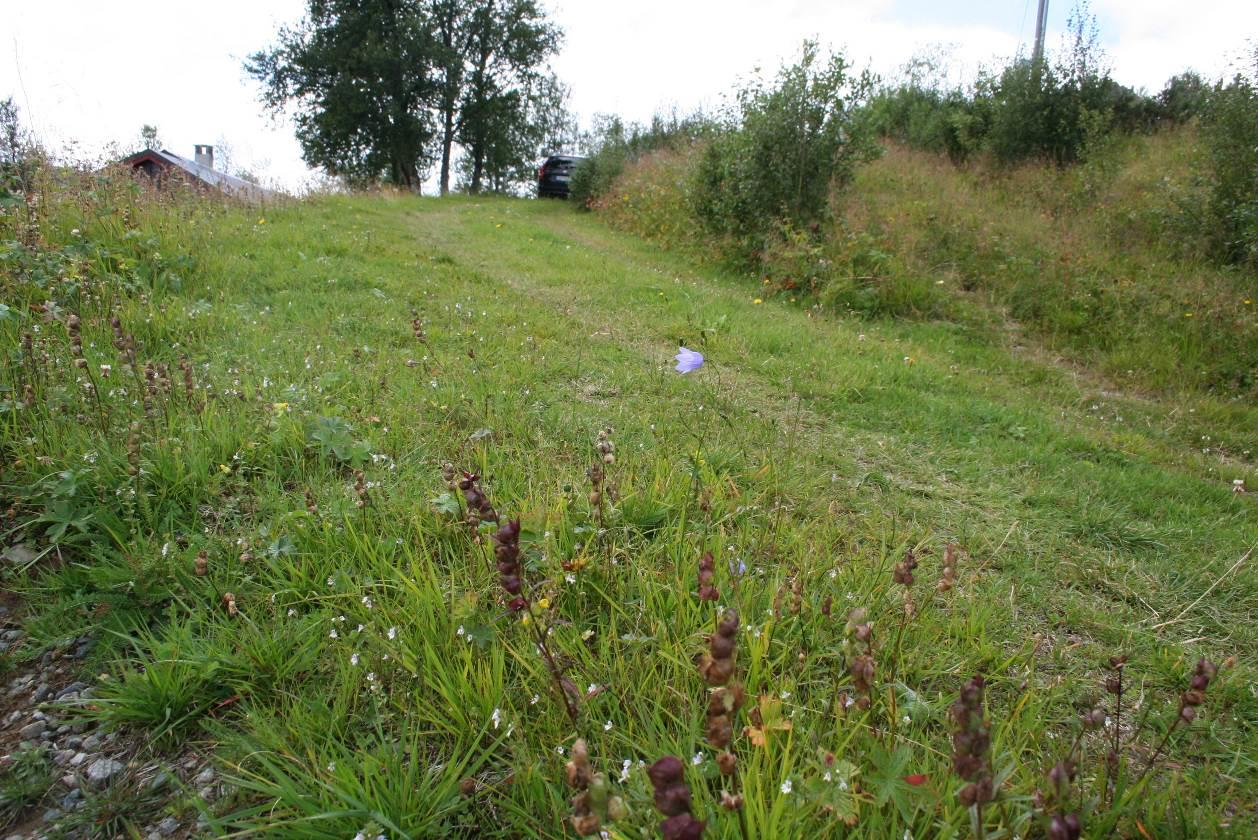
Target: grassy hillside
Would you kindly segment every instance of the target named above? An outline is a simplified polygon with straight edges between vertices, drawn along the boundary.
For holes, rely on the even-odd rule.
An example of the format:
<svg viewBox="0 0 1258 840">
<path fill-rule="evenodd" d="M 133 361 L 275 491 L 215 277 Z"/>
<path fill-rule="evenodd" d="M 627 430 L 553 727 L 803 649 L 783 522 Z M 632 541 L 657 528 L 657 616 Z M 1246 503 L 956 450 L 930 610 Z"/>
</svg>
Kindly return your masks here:
<svg viewBox="0 0 1258 840">
<path fill-rule="evenodd" d="M 1195 167 L 1200 155 L 1195 130 L 1186 127 L 1146 136 L 1114 137 L 1084 164 L 1069 169 L 1032 165 L 994 170 L 981 163 L 959 169 L 942 156 L 890 145 L 880 159 L 858 169 L 855 183 L 833 199 L 836 219 L 817 240 L 790 230 L 761 249 L 758 266 L 766 297 L 801 300 L 838 314 L 943 319 L 998 333 L 1016 325 L 1033 333 L 1034 343 L 1106 374 L 1123 388 L 1206 391 L 1252 402 L 1258 382 L 1258 277 L 1241 269 L 1220 267 L 1192 249 L 1201 243 L 1183 231 L 1184 209 L 1202 204 Z M 686 206 L 697 153 L 660 152 L 637 162 L 601 200 L 597 209 L 615 226 L 704 258 L 719 260 L 726 250 L 697 226 Z"/>
<path fill-rule="evenodd" d="M 100 188 L 93 196 L 47 196 L 37 230 L 9 223 L 2 257 L 6 386 L 2 443 L 13 636 L 3 658 L 11 714 L 3 728 L 5 808 L 16 825 L 65 800 L 68 775 L 84 794 L 52 822 L 82 834 L 142 831 L 171 815 L 185 832 L 305 837 L 571 836 L 565 766 L 577 735 L 628 811 L 606 827 L 614 837 L 650 836 L 659 822 L 645 765 L 679 755 L 708 837 L 965 836 L 973 830 L 952 765 L 950 705 L 971 676 L 983 673 L 998 798 L 981 812 L 988 837 L 1043 834 L 1051 807 L 1032 798 L 1077 742 L 1079 775 L 1059 810 L 1081 812 L 1087 836 L 1245 836 L 1255 830 L 1255 563 L 1238 561 L 1258 540 L 1258 509 L 1232 482 L 1255 486 L 1252 406 L 1199 392 L 1163 398 L 1130 392 L 977 319 L 898 321 L 833 317 L 622 233 L 557 203 L 483 199 L 327 198 L 253 214 L 185 202 L 166 207 Z M 738 782 L 721 776 L 707 732 L 708 690 L 695 665 L 722 613 L 737 609 L 736 676 L 749 698 L 733 726 Z M 501 517 L 519 517 L 527 610 L 513 611 L 491 554 L 493 526 L 464 524 L 465 495 L 445 465 L 472 472 Z M 64 735 L 23 737 L 51 668 L 86 685 L 41 713 L 112 737 L 77 770 L 59 764 Z M 1198 656 L 1223 664 L 1193 722 L 1169 731 Z M 1121 720 L 1104 688 L 1109 656 L 1128 655 Z M 679 342 L 704 353 L 705 365 L 684 377 L 671 369 Z M 1104 708 L 1112 723 L 1075 741 L 1080 711 Z M 127 766 L 95 785 L 83 776 L 98 754 Z M 698 598 L 702 554 L 712 552 L 716 602 Z M 745 797 L 741 816 L 720 810 L 722 788 Z M 1108 786 L 1105 756 L 1117 734 L 1119 773 Z M 610 464 L 595 447 L 604 428 L 616 447 Z"/>
</svg>

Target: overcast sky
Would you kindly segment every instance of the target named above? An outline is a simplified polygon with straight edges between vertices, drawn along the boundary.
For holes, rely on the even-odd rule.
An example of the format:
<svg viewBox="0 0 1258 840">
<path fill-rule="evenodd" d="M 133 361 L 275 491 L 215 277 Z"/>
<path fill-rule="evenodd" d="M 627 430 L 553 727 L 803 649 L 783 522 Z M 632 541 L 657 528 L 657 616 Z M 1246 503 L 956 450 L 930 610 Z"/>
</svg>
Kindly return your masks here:
<svg viewBox="0 0 1258 840">
<path fill-rule="evenodd" d="M 103 156 L 111 142 L 125 152 L 134 150 L 142 123 L 156 124 L 165 148 L 189 157 L 198 142 L 229 146 L 235 163 L 292 187 L 309 175 L 288 124 L 273 125 L 258 106 L 255 87 L 241 71 L 243 57 L 270 44 L 278 27 L 301 17 L 304 0 L 232 0 L 146 4 L 106 0 L 8 0 L 0 25 L 0 98 L 12 95 L 40 139 L 54 151 L 76 148 L 75 157 Z M 646 120 L 657 110 L 716 106 L 738 81 L 760 66 L 771 72 L 808 37 L 844 51 L 855 64 L 891 74 L 916 52 L 935 44 L 947 45 L 956 72 L 970 76 L 978 66 L 1009 58 L 1033 39 L 1036 0 L 638 0 L 624 3 L 595 0 L 542 0 L 566 35 L 554 68 L 572 88 L 572 107 L 585 123 L 595 113 L 616 113 L 630 120 Z M 1258 36 L 1258 0 L 1093 0 L 1102 46 L 1119 82 L 1157 92 L 1168 77 L 1189 67 L 1213 78 L 1233 68 Z M 1050 0 L 1048 48 L 1060 46 L 1072 2 Z"/>
</svg>

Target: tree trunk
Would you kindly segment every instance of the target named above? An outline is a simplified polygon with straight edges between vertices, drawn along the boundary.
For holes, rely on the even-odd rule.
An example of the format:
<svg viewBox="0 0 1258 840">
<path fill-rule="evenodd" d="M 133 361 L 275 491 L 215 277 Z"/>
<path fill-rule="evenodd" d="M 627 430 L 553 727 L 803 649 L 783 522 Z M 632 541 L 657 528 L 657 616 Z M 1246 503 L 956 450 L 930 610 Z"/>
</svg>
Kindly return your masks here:
<svg viewBox="0 0 1258 840">
<path fill-rule="evenodd" d="M 444 108 L 444 118 L 442 142 L 442 154 L 440 172 L 440 195 L 444 196 L 448 194 L 449 190 L 451 156 L 454 133 L 454 106 L 451 104 Z"/>
<path fill-rule="evenodd" d="M 473 167 L 470 188 L 470 192 L 474 194 L 480 193 L 483 176 L 484 166 L 484 154 L 483 147 L 478 146 L 473 152 Z"/>
</svg>

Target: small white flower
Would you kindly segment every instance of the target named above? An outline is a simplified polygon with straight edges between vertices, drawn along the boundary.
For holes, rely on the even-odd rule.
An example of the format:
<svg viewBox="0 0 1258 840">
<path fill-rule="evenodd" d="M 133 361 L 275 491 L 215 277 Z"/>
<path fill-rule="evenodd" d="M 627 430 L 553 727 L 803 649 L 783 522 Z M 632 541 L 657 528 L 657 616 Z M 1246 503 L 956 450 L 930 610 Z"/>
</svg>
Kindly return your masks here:
<svg viewBox="0 0 1258 840">
<path fill-rule="evenodd" d="M 614 723 L 610 720 L 608 720 L 603 724 L 604 731 L 610 731 L 613 727 Z"/>
<path fill-rule="evenodd" d="M 368 682 L 374 683 L 376 679 L 374 672 L 369 672 L 366 676 Z"/>
<path fill-rule="evenodd" d="M 780 700 L 788 700 L 791 696 L 791 692 L 784 690 L 780 692 Z"/>
<path fill-rule="evenodd" d="M 622 768 L 618 777 L 618 781 L 622 783 L 627 781 L 632 765 L 632 759 L 624 759 L 622 763 Z"/>
<path fill-rule="evenodd" d="M 365 629 L 365 625 L 361 624 L 358 624 L 355 631 L 356 633 L 360 633 Z"/>
<path fill-rule="evenodd" d="M 827 770 L 823 775 L 823 781 L 827 782 L 827 783 L 832 781 L 832 773 Z"/>
<path fill-rule="evenodd" d="M 591 683 L 587 690 L 587 695 L 591 695 L 598 691 L 599 686 L 595 683 Z"/>
<path fill-rule="evenodd" d="M 394 640 L 397 635 L 397 627 L 390 627 L 387 632 L 387 638 L 390 640 Z"/>
<path fill-rule="evenodd" d="M 361 600 L 364 606 L 368 609 L 372 609 L 374 605 L 372 600 L 369 595 L 364 595 Z"/>
<path fill-rule="evenodd" d="M 336 768 L 336 762 L 330 762 L 327 766 L 328 773 L 335 772 Z"/>
<path fill-rule="evenodd" d="M 293 617 L 297 615 L 297 611 L 293 608 L 289 608 L 287 612 L 288 617 Z"/>
<path fill-rule="evenodd" d="M 460 625 L 459 626 L 456 631 L 456 636 L 461 637 L 465 634 L 464 626 Z"/>
<path fill-rule="evenodd" d="M 339 638 L 338 631 L 334 628 L 332 628 L 329 634 L 329 638 L 335 639 Z"/>
<path fill-rule="evenodd" d="M 842 791 L 848 791 L 848 786 L 846 780 L 840 779 L 838 787 Z"/>
<path fill-rule="evenodd" d="M 333 587 L 335 584 L 335 580 L 334 576 L 329 576 L 326 581 L 328 587 Z"/>
<path fill-rule="evenodd" d="M 700 752 L 696 752 L 692 758 L 692 765 L 697 766 L 701 764 L 704 759 L 704 755 L 702 751 L 698 751 Z"/>
<path fill-rule="evenodd" d="M 534 705 L 540 701 L 540 695 L 534 694 L 530 701 L 530 705 Z"/>
<path fill-rule="evenodd" d="M 791 780 L 789 778 L 782 782 L 780 788 L 781 794 L 791 794 L 793 787 Z"/>
<path fill-rule="evenodd" d="M 494 729 L 498 729 L 500 724 L 501 718 L 501 714 L 500 709 L 496 708 L 492 711 L 491 719 Z"/>
<path fill-rule="evenodd" d="M 357 832 L 353 839 L 354 840 L 367 840 L 366 835 L 361 832 Z"/>
<path fill-rule="evenodd" d="M 576 584 L 576 576 L 570 573 L 565 575 L 565 581 L 569 584 Z"/>
<path fill-rule="evenodd" d="M 360 659 L 359 654 L 356 652 L 351 655 L 350 661 L 352 666 L 358 666 Z"/>
<path fill-rule="evenodd" d="M 911 719 L 908 715 L 902 716 L 901 722 L 906 725 L 911 724 Z"/>
</svg>

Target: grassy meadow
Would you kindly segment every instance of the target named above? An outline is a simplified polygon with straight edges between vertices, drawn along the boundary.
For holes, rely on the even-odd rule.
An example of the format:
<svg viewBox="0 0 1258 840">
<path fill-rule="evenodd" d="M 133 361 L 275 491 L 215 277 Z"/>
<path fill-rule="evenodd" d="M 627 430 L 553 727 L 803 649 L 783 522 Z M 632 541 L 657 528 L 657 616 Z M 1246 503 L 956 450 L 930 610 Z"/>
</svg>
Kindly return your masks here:
<svg viewBox="0 0 1258 840">
<path fill-rule="evenodd" d="M 611 838 L 655 837 L 660 820 L 646 766 L 677 755 L 707 837 L 1048 837 L 1053 813 L 1078 813 L 1085 837 L 1251 836 L 1258 828 L 1257 560 L 1242 560 L 1258 541 L 1255 462 L 1257 409 L 1202 333 L 1203 383 L 1181 381 L 1186 350 L 1158 345 L 1160 315 L 1123 303 L 1110 326 L 1125 339 L 1096 349 L 1044 317 L 1002 311 L 1030 294 L 983 257 L 900 241 L 933 212 L 915 179 L 932 164 L 893 156 L 861 172 L 851 231 L 896 265 L 906 312 L 843 305 L 844 296 L 731 272 L 664 237 L 637 237 L 559 202 L 494 198 L 326 197 L 250 212 L 188 198 L 158 201 L 126 186 L 50 187 L 34 221 L 11 209 L 0 248 L 5 389 L 1 414 L 10 625 L 25 634 L 0 657 L 6 683 L 83 636 L 96 642 L 78 670 L 91 699 L 46 705 L 47 713 L 111 731 L 127 768 L 60 825 L 83 836 L 126 836 L 170 814 L 199 836 L 350 837 L 573 837 L 569 760 L 579 737 L 618 805 L 591 796 Z M 950 708 L 973 675 L 982 675 L 994 799 L 978 810 L 959 802 Z M 735 676 L 746 696 L 731 725 L 737 773 L 723 776 L 709 730 L 709 695 L 695 662 L 736 609 Z M 37 815 L 62 792 L 47 749 L 4 731 L 3 801 L 13 825 Z M 519 517 L 523 610 L 499 580 L 492 523 L 467 524 L 464 469 L 503 520 Z M 1209 276 L 1185 289 L 1202 321 L 1242 314 L 1212 284 L 1243 281 Z M 1220 664 L 1192 721 L 1175 725 L 1198 658 Z M 182 771 L 190 754 L 210 759 L 220 782 L 207 794 Z M 1105 685 L 1112 656 L 1125 656 L 1121 714 Z M 703 353 L 705 365 L 683 376 L 671 368 L 680 344 Z M 1072 761 L 1073 781 L 1051 792 L 1049 768 Z M 1231 336 L 1253 358 L 1254 314 Z M 700 558 L 714 558 L 704 578 L 717 600 L 700 599 Z M 1010 261 L 1024 243 L 992 231 Z M 946 198 L 965 189 L 941 177 L 931 182 Z M 743 797 L 740 811 L 721 809 L 722 791 Z M 149 780 L 166 770 L 177 782 L 157 792 Z M 928 252 L 948 266 L 928 276 Z"/>
</svg>

